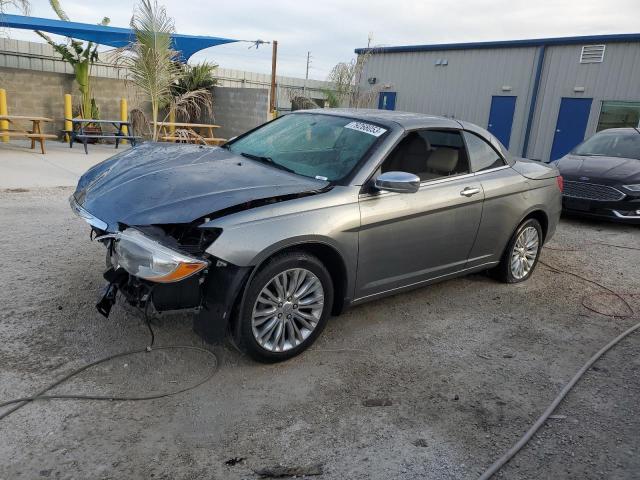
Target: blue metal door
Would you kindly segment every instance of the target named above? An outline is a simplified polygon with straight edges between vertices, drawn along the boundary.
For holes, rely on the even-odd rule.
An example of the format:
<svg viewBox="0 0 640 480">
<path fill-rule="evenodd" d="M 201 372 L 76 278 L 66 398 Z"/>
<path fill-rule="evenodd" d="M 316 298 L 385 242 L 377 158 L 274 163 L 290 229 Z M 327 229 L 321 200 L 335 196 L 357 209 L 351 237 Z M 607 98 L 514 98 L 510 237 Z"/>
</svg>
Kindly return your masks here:
<svg viewBox="0 0 640 480">
<path fill-rule="evenodd" d="M 589 117 L 592 102 L 592 98 L 562 98 L 556 126 L 550 159 L 552 161 L 560 158 L 572 150 L 577 145 L 583 141 Z"/>
<path fill-rule="evenodd" d="M 516 96 L 493 96 L 492 99 L 488 125 L 488 129 L 505 147 L 509 147 L 516 102 Z"/>
<path fill-rule="evenodd" d="M 396 96 L 396 92 L 385 91 L 379 93 L 379 101 L 378 108 L 386 110 L 395 110 Z"/>
</svg>

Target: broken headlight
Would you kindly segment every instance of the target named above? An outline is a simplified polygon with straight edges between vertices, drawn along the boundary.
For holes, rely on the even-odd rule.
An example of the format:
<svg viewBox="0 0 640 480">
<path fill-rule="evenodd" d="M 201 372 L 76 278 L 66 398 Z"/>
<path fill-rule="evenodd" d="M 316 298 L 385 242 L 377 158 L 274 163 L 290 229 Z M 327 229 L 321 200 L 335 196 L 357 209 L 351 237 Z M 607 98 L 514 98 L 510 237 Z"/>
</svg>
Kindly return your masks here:
<svg viewBox="0 0 640 480">
<path fill-rule="evenodd" d="M 176 251 L 161 244 L 135 229 L 129 228 L 113 236 L 109 235 L 114 240 L 113 251 L 114 257 L 112 261 L 132 275 L 153 282 L 167 283 L 180 281 L 206 268 L 210 264 L 205 260 L 199 259 Z"/>
</svg>

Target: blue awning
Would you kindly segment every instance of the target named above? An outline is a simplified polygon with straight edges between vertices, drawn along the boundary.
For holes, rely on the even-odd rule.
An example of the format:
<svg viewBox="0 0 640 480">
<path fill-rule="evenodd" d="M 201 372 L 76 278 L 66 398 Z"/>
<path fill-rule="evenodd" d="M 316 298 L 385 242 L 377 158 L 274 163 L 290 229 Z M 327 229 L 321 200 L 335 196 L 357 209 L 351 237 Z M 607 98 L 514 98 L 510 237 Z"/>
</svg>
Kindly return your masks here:
<svg viewBox="0 0 640 480">
<path fill-rule="evenodd" d="M 35 17 L 5 14 L 0 14 L 0 27 L 42 31 L 119 48 L 127 45 L 135 38 L 132 30 L 128 28 L 115 27 L 73 22 Z M 240 41 L 232 39 L 216 37 L 172 34 L 173 48 L 180 53 L 181 57 L 186 61 L 195 53 L 201 50 L 218 45 Z"/>
</svg>

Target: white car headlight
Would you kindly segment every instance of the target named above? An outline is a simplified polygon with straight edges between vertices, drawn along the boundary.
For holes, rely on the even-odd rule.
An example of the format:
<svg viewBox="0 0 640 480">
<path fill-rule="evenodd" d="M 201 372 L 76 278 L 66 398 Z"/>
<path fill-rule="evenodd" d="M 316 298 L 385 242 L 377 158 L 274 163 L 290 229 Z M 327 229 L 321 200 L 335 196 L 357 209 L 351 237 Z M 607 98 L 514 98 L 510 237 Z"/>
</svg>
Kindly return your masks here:
<svg viewBox="0 0 640 480">
<path fill-rule="evenodd" d="M 189 256 L 173 250 L 146 236 L 138 230 L 130 228 L 112 236 L 114 240 L 114 261 L 132 275 L 153 282 L 167 283 L 180 281 L 204 269 L 210 264 L 206 261 Z"/>
<path fill-rule="evenodd" d="M 631 191 L 636 192 L 640 192 L 640 184 L 634 184 L 632 185 L 623 185 L 624 188 Z"/>
</svg>

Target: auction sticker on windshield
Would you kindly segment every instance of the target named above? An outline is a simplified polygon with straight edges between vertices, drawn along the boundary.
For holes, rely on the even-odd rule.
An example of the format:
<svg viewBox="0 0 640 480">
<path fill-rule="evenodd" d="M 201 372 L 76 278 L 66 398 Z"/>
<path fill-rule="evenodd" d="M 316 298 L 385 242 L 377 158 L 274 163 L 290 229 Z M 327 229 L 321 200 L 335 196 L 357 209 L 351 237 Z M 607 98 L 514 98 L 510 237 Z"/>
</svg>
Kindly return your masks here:
<svg viewBox="0 0 640 480">
<path fill-rule="evenodd" d="M 343 127 L 348 128 L 372 135 L 378 137 L 385 133 L 387 130 L 376 125 L 371 124 L 363 122 L 353 121 Z"/>
</svg>

